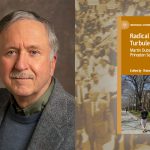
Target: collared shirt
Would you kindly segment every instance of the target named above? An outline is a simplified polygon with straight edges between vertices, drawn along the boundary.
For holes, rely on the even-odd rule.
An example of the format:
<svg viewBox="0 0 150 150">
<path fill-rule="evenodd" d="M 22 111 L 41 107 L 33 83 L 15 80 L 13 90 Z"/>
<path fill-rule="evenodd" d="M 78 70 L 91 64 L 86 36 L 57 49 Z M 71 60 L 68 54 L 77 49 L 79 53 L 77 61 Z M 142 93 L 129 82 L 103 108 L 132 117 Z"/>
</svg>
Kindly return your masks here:
<svg viewBox="0 0 150 150">
<path fill-rule="evenodd" d="M 48 101 L 53 89 L 55 82 L 53 77 L 51 83 L 49 87 L 45 92 L 36 102 L 31 105 L 27 107 L 22 109 L 23 108 L 20 108 L 16 102 L 16 101 L 13 96 L 12 104 L 17 114 L 28 116 L 29 116 L 35 113 L 40 112 L 43 110 Z"/>
</svg>

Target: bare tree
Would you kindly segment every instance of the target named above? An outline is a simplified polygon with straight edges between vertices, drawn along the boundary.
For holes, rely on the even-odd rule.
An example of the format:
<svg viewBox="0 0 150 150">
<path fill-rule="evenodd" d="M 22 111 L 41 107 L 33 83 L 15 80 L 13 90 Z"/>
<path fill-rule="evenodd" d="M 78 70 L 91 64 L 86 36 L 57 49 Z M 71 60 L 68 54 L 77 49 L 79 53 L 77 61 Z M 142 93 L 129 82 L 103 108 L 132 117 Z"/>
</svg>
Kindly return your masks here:
<svg viewBox="0 0 150 150">
<path fill-rule="evenodd" d="M 136 112 L 140 106 L 141 108 L 142 106 L 142 101 L 141 101 L 142 99 L 144 88 L 146 84 L 150 81 L 150 76 L 142 75 L 128 75 L 124 76 L 124 82 L 126 82 L 130 83 L 133 88 L 135 92 L 136 108 Z"/>
</svg>

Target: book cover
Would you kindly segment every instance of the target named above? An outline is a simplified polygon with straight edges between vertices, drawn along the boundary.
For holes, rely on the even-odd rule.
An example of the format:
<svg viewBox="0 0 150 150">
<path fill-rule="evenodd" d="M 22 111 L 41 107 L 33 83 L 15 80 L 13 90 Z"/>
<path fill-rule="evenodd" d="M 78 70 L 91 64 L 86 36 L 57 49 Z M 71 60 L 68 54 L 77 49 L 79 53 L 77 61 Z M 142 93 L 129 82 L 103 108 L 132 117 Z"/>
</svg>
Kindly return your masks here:
<svg viewBox="0 0 150 150">
<path fill-rule="evenodd" d="M 118 104 L 117 111 L 118 118 L 117 120 L 118 124 L 117 129 L 118 133 L 127 134 L 149 134 L 150 126 L 149 118 L 150 102 L 150 67 L 149 63 L 150 57 L 150 16 L 123 16 L 118 18 L 118 75 L 118 99 L 117 106 Z M 143 111 L 147 112 L 145 117 L 143 117 Z"/>
</svg>

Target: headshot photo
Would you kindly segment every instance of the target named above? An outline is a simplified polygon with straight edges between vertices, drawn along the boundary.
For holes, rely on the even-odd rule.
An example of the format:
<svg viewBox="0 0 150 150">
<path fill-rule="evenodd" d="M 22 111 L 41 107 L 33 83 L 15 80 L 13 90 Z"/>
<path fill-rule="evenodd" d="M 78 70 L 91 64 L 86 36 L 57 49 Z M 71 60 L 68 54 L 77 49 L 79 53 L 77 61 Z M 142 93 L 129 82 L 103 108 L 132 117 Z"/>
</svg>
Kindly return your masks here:
<svg viewBox="0 0 150 150">
<path fill-rule="evenodd" d="M 69 35 L 74 32 L 74 22 L 69 25 L 66 23 L 62 24 L 62 19 L 67 20 L 74 20 L 74 16 L 73 3 L 71 2 L 66 5 L 63 2 L 57 5 L 59 9 L 57 17 L 56 12 L 56 3 L 52 2 L 50 13 L 46 12 L 42 11 L 38 11 L 38 9 L 42 3 L 40 2 L 36 5 L 37 9 L 27 9 L 27 5 L 22 5 L 21 1 L 18 0 L 18 6 L 10 5 L 9 10 L 0 13 L 0 90 L 0 150 L 75 150 L 75 116 L 74 83 L 74 34 Z M 67 17 L 65 8 L 72 8 L 71 19 L 64 17 Z M 45 2 L 44 8 L 48 8 Z M 22 6 L 20 10 L 19 4 Z M 66 26 L 69 26 L 68 31 Z M 5 2 L 1 4 L 5 5 Z M 55 20 L 54 15 L 57 19 Z"/>
</svg>

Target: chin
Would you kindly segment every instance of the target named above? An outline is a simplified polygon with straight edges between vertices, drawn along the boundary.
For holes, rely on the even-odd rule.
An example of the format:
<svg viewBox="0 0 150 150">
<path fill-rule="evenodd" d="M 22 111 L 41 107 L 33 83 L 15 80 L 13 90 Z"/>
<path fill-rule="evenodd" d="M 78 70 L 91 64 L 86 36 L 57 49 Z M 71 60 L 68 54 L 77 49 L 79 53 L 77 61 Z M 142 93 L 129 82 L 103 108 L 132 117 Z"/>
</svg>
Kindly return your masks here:
<svg viewBox="0 0 150 150">
<path fill-rule="evenodd" d="M 15 93 L 14 94 L 14 95 L 22 97 L 27 97 L 32 95 L 32 94 L 28 92 L 23 92 L 25 93 L 21 92 L 17 92 Z"/>
<path fill-rule="evenodd" d="M 32 84 L 25 84 L 19 83 L 21 84 L 17 83 L 18 84 L 14 83 L 8 82 L 10 83 L 7 83 L 5 84 L 7 89 L 15 96 L 15 95 L 18 96 L 28 96 L 32 95 L 32 94 L 34 90 L 34 88 Z"/>
<path fill-rule="evenodd" d="M 33 94 L 32 90 L 28 89 L 19 88 L 21 89 L 16 89 L 10 90 L 13 92 L 11 92 L 13 95 L 20 96 L 24 97 L 29 96 Z"/>
</svg>

